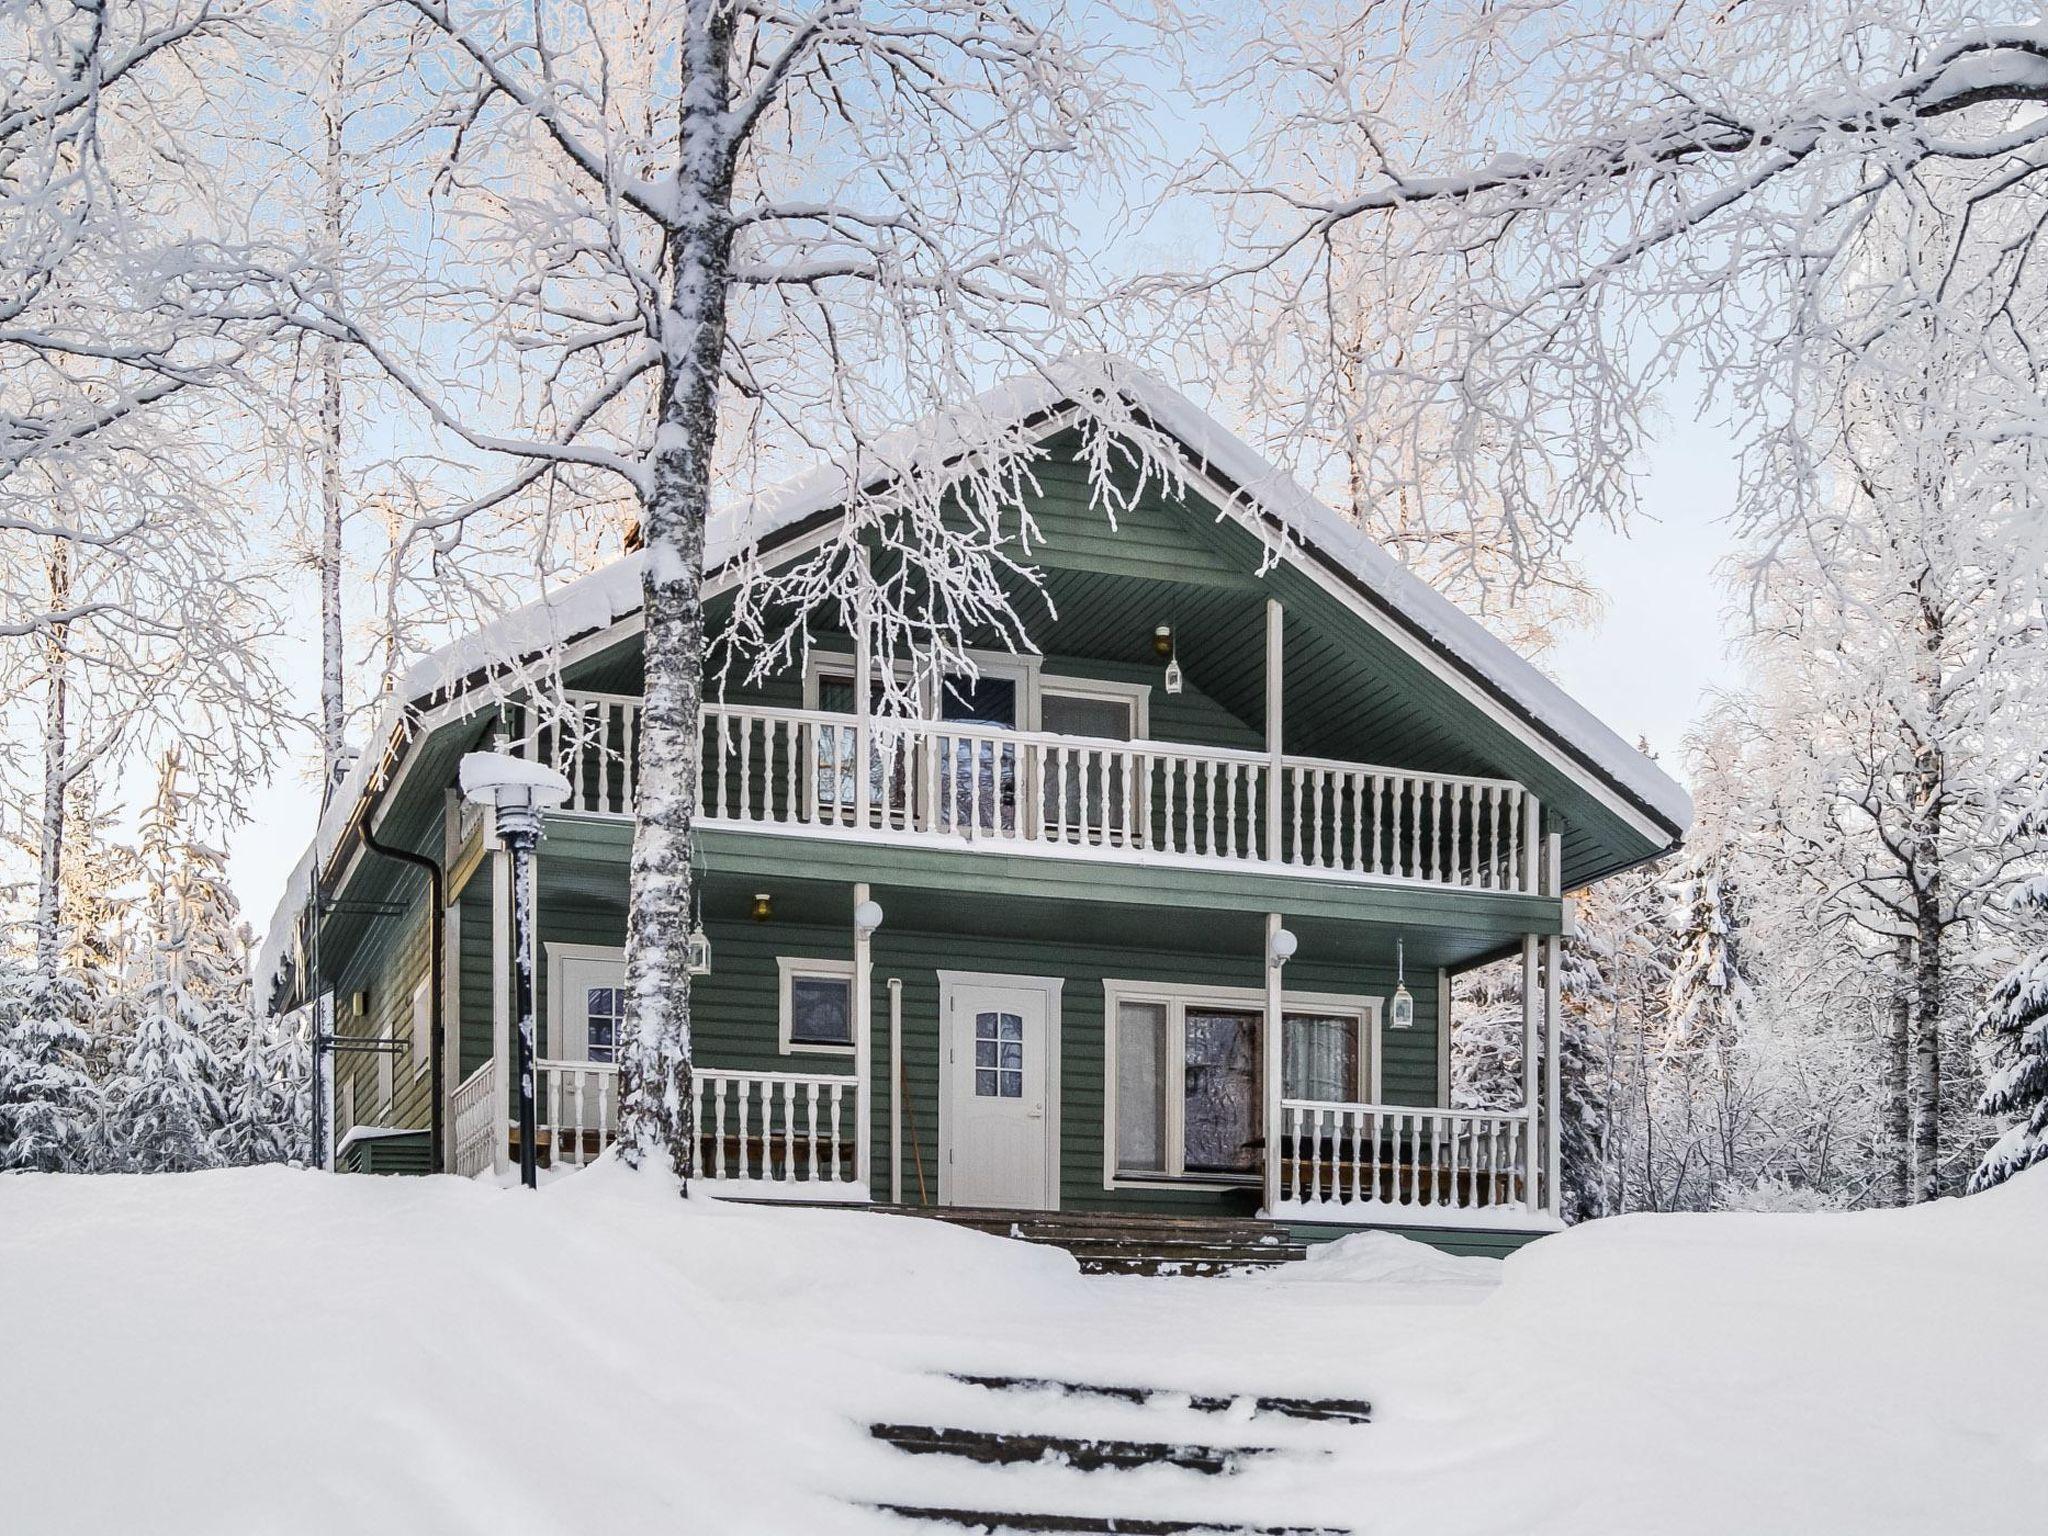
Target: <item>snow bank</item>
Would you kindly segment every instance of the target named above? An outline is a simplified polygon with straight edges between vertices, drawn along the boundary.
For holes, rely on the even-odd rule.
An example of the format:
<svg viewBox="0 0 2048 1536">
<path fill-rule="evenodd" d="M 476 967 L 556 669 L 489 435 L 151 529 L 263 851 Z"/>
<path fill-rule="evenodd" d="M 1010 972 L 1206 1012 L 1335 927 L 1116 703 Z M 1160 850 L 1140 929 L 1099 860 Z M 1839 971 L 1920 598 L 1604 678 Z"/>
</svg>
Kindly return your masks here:
<svg viewBox="0 0 2048 1536">
<path fill-rule="evenodd" d="M 1226 1282 L 1082 1278 L 1066 1255 L 912 1219 L 677 1201 L 662 1181 L 602 1165 L 532 1195 L 447 1179 L 339 1178 L 274 1169 L 145 1178 L 0 1178 L 0 1317 L 6 1320 L 7 1388 L 0 1396 L 4 1529 L 67 1533 L 581 1533 L 595 1530 L 800 1536 L 908 1530 L 863 1507 L 878 1499 L 1344 1525 L 1364 1533 L 1426 1528 L 1433 1536 L 1976 1533 L 2034 1529 L 2048 1495 L 2047 1168 L 1990 1194 L 1898 1214 L 1626 1217 L 1543 1240 L 1486 1276 L 1485 1261 L 1423 1257 L 1405 1239 L 1363 1235 L 1290 1272 Z M 1286 1444 L 1300 1451 L 1223 1480 L 1167 1471 L 1105 1480 L 1046 1466 L 996 1473 L 899 1455 L 865 1433 L 882 1418 Z M 1222 1425 L 1166 1407 L 1002 1400 L 937 1373 L 1007 1371 L 1208 1392 L 1329 1392 L 1373 1400 L 1370 1427 Z"/>
<path fill-rule="evenodd" d="M 1417 1239 L 1391 1232 L 1358 1232 L 1311 1249 L 1306 1263 L 1280 1272 L 1276 1278 L 1298 1281 L 1495 1287 L 1500 1282 L 1502 1267 L 1497 1260 L 1448 1254 Z"/>
</svg>

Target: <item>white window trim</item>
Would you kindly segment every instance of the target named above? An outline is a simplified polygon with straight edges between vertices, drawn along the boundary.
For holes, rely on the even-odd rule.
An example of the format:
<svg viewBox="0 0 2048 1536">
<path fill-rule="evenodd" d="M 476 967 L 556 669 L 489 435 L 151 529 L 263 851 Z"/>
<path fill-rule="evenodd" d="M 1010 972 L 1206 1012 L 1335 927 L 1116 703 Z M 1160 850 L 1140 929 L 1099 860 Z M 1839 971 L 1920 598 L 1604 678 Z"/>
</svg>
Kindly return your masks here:
<svg viewBox="0 0 2048 1536">
<path fill-rule="evenodd" d="M 1009 680 L 1017 684 L 1017 730 L 1028 732 L 1039 731 L 1042 657 L 1034 654 L 970 649 L 965 652 L 980 677 Z M 825 677 L 852 679 L 858 663 L 852 654 L 820 649 L 806 656 L 802 697 L 804 710 L 817 711 L 821 679 Z M 1091 696 L 1128 698 L 1143 685 L 1060 679 L 1054 691 L 1079 694 L 1095 689 Z M 902 680 L 912 672 L 907 662 L 894 663 L 895 675 Z M 922 700 L 925 716 L 934 717 L 938 712 L 932 699 Z M 1145 704 L 1140 698 L 1137 717 L 1143 723 Z"/>
<path fill-rule="evenodd" d="M 1112 680 L 1078 678 L 1042 672 L 1039 679 L 1036 717 L 1039 723 L 1034 728 L 1042 731 L 1042 703 L 1046 695 L 1130 704 L 1133 740 L 1149 740 L 1149 702 L 1152 689 L 1150 684 Z"/>
<path fill-rule="evenodd" d="M 1255 1175 L 1228 1177 L 1185 1173 L 1184 1079 L 1185 1015 L 1189 1006 L 1207 1006 L 1263 1014 L 1266 998 L 1262 989 L 1104 979 L 1104 1052 L 1103 1189 L 1139 1189 L 1230 1190 L 1258 1183 Z M 1166 1124 L 1162 1129 L 1169 1170 L 1163 1173 L 1125 1173 L 1118 1168 L 1116 1131 L 1120 1005 L 1126 1002 L 1163 1004 L 1167 1010 L 1167 1059 Z M 1360 1102 L 1378 1103 L 1381 1090 L 1381 1021 L 1383 997 L 1287 990 L 1282 997 L 1282 1013 L 1308 1013 L 1357 1018 L 1361 1024 Z"/>
<path fill-rule="evenodd" d="M 793 983 L 798 977 L 843 979 L 847 982 L 849 994 L 849 1024 L 852 1019 L 852 989 L 855 978 L 855 966 L 853 961 L 777 955 L 776 960 L 778 971 L 778 1047 L 783 1055 L 804 1054 L 851 1057 L 857 1052 L 854 1044 L 837 1045 L 793 1041 L 792 1036 L 793 1010 Z"/>
<path fill-rule="evenodd" d="M 411 1025 L 411 1041 L 414 1081 L 418 1080 L 429 1068 L 431 1061 L 431 972 L 418 983 L 412 994 Z"/>
<path fill-rule="evenodd" d="M 542 1053 L 544 1058 L 559 1056 L 561 1051 L 559 1022 L 568 1017 L 567 986 L 563 961 L 585 960 L 625 965 L 624 947 L 555 941 L 548 941 L 543 946 L 548 965 L 547 1014 L 541 1023 L 549 1050 Z"/>
</svg>

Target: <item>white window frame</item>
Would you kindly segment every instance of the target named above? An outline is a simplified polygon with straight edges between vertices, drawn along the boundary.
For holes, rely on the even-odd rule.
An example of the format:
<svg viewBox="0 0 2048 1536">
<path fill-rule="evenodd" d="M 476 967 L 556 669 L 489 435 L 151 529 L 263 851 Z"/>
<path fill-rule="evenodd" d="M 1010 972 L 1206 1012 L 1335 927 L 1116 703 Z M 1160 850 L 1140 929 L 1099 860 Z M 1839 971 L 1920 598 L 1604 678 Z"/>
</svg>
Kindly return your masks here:
<svg viewBox="0 0 2048 1536">
<path fill-rule="evenodd" d="M 852 1042 L 843 1045 L 793 1041 L 792 1037 L 793 1013 L 793 984 L 796 979 L 840 979 L 847 983 L 850 1028 L 853 1016 L 855 968 L 853 961 L 778 955 L 778 1046 L 782 1055 L 804 1054 L 851 1057 L 857 1052 Z"/>
<path fill-rule="evenodd" d="M 1261 1179 L 1257 1173 L 1228 1176 L 1185 1172 L 1185 1016 L 1190 1007 L 1263 1014 L 1266 1000 L 1264 990 L 1109 978 L 1104 979 L 1104 1050 L 1103 1189 L 1140 1189 L 1228 1190 L 1256 1185 Z M 1124 1173 L 1117 1159 L 1119 1010 L 1124 1002 L 1159 1004 L 1167 1009 L 1165 1119 L 1162 1135 L 1167 1171 L 1160 1173 Z M 1360 1023 L 1359 1102 L 1378 1103 L 1381 1090 L 1381 1018 L 1384 998 L 1372 995 L 1284 991 L 1281 1012 L 1355 1018 Z"/>
<path fill-rule="evenodd" d="M 972 649 L 965 652 L 980 677 L 1013 681 L 1017 688 L 1017 731 L 1038 731 L 1040 678 L 1043 658 L 1034 654 Z M 857 672 L 857 659 L 851 654 L 828 650 L 812 651 L 806 659 L 803 683 L 803 709 L 817 712 L 821 680 L 826 677 L 851 681 Z M 925 697 L 920 701 L 924 717 L 933 718 L 939 713 L 936 699 Z M 900 680 L 909 676 L 911 669 L 907 662 L 894 663 L 894 673 Z M 1126 688 L 1137 685 L 1098 684 L 1078 679 L 1085 687 Z M 1057 692 L 1081 692 L 1081 688 L 1068 688 L 1064 679 Z"/>
<path fill-rule="evenodd" d="M 1149 717 L 1150 684 L 1111 680 L 1080 678 L 1041 673 L 1038 682 L 1034 729 L 1043 732 L 1042 707 L 1044 696 L 1051 695 L 1097 701 L 1125 703 L 1131 705 L 1132 741 L 1150 740 Z"/>
<path fill-rule="evenodd" d="M 413 1077 L 416 1081 L 428 1070 L 431 1060 L 431 975 L 422 978 L 413 991 L 411 1015 L 411 1037 L 413 1068 Z"/>
</svg>

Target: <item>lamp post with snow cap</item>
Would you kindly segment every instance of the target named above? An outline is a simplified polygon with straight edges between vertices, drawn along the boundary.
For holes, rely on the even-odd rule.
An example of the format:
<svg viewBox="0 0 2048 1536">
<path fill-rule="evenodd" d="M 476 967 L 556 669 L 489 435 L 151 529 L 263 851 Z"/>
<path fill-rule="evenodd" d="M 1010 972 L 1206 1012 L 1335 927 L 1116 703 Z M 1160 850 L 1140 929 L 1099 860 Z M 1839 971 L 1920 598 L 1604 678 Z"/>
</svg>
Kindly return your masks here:
<svg viewBox="0 0 2048 1536">
<path fill-rule="evenodd" d="M 528 1188 L 537 1188 L 537 1120 L 532 857 L 542 834 L 544 812 L 568 799 L 570 783 L 557 771 L 509 754 L 478 751 L 464 756 L 460 765 L 460 787 L 466 800 L 494 810 L 496 829 L 510 856 L 514 973 L 513 1006 L 515 1022 L 521 1183 Z"/>
</svg>

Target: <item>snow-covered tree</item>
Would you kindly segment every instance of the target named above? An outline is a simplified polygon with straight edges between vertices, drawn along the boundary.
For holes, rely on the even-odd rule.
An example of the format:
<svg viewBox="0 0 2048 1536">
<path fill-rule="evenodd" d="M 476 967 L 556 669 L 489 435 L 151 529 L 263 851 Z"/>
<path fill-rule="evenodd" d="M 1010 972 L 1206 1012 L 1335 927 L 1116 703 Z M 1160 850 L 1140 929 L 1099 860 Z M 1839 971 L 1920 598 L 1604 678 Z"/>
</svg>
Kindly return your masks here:
<svg viewBox="0 0 2048 1536">
<path fill-rule="evenodd" d="M 0 954 L 0 1170 L 75 1172 L 92 1168 L 98 1152 L 102 1104 L 98 1087 L 86 1067 L 92 1039 L 79 1020 L 89 1012 L 88 999 L 74 974 L 39 972 Z"/>
<path fill-rule="evenodd" d="M 1997 1053 L 1997 1067 L 1986 1085 L 1979 1108 L 1982 1113 L 2007 1124 L 1971 1177 L 1972 1192 L 1993 1186 L 2039 1162 L 2048 1161 L 2048 944 L 2043 944 L 2017 966 L 1993 989 L 1979 1025 L 1993 1039 Z M 2023 887 L 2017 902 L 2038 920 L 2048 912 L 2048 877 L 2037 877 Z"/>
<path fill-rule="evenodd" d="M 468 449 L 518 465 L 501 487 L 415 523 L 408 540 L 452 553 L 475 526 L 510 508 L 552 528 L 559 505 L 628 510 L 644 550 L 645 680 L 628 948 L 629 1023 L 622 1055 L 621 1142 L 629 1161 L 688 1161 L 690 845 L 706 654 L 702 596 L 707 523 L 716 491 L 747 492 L 786 467 L 823 455 L 851 462 L 845 527 L 812 557 L 743 593 L 736 629 L 756 666 L 779 665 L 819 621 L 873 633 L 883 684 L 904 694 L 963 662 L 972 631 L 1018 632 L 1000 572 L 1011 564 L 1024 477 L 1017 423 L 997 406 L 980 418 L 969 403 L 996 373 L 1044 368 L 1080 340 L 1078 187 L 1089 172 L 1108 176 L 1132 96 L 1101 48 L 1055 4 L 1042 14 L 969 0 L 914 6 L 831 0 L 789 8 L 727 0 L 537 8 L 504 0 L 408 0 L 446 48 L 419 53 L 424 130 L 444 156 L 436 190 L 467 232 L 427 333 L 473 317 L 507 348 L 481 360 L 511 408 L 495 415 L 465 392 L 477 369 L 442 370 L 405 348 L 403 328 L 306 289 L 304 323 L 364 347 L 423 404 L 435 428 Z M 943 407 L 959 439 L 942 472 L 885 430 Z M 1114 505 L 1129 489 L 1106 433 L 1090 434 L 1099 490 Z M 910 555 L 915 579 L 876 578 L 860 552 L 872 538 Z M 1077 388 L 1083 402 L 1124 428 L 1114 391 Z M 900 685 L 891 658 L 913 664 Z"/>
<path fill-rule="evenodd" d="M 1446 441 L 1471 464 L 1503 465 L 1474 506 L 1486 545 L 1512 550 L 1534 572 L 1585 524 L 1625 522 L 1637 497 L 1631 470 L 1663 387 L 1698 371 L 1715 411 L 1739 424 L 1749 452 L 1743 490 L 1746 521 L 1783 540 L 1833 506 L 1824 448 L 1799 459 L 1776 452 L 1786 430 L 1812 444 L 1813 414 L 1835 399 L 1842 361 L 1889 351 L 1953 352 L 1979 387 L 1946 400 L 1948 438 L 1969 445 L 1978 480 L 2005 486 L 2015 512 L 2008 533 L 2041 548 L 2048 506 L 2040 474 L 2044 256 L 2035 240 L 2048 164 L 2048 35 L 2037 16 L 1971 0 L 1874 7 L 1861 0 L 1616 0 L 1504 7 L 1489 0 L 1417 0 L 1369 7 L 1260 7 L 1245 33 L 1222 31 L 1216 98 L 1270 104 L 1254 142 L 1342 142 L 1317 178 L 1280 177 L 1247 145 L 1222 144 L 1195 182 L 1222 197 L 1241 240 L 1234 280 L 1267 292 L 1311 294 L 1360 247 L 1373 252 L 1369 292 L 1432 299 L 1404 345 L 1363 357 L 1395 440 Z M 1274 349 L 1265 392 L 1283 400 L 1323 380 Z M 1416 477 L 1413 465 L 1387 455 L 1380 497 Z M 1306 452 L 1321 452 L 1311 401 L 1296 416 Z M 1887 248 L 1911 258 L 1874 274 L 1872 253 Z M 1205 298 L 1217 279 L 1203 271 L 1179 289 Z"/>
</svg>

